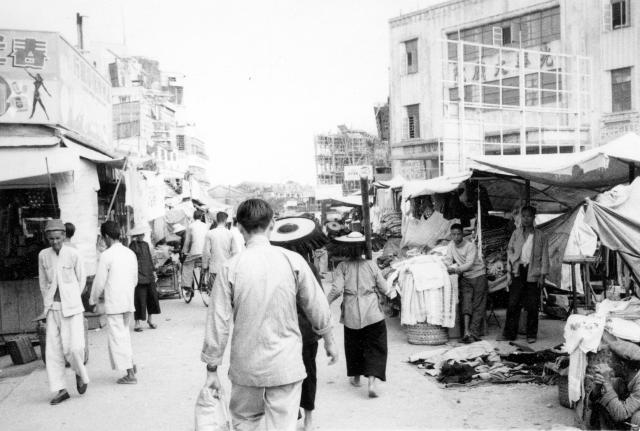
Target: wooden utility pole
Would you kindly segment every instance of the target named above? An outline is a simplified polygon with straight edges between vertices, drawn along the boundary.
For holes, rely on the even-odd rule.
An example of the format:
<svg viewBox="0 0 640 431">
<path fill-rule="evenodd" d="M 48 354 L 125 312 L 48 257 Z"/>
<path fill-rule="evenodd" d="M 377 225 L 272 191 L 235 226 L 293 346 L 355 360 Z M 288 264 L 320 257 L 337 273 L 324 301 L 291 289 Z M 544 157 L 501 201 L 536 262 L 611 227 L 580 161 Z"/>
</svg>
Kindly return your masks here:
<svg viewBox="0 0 640 431">
<path fill-rule="evenodd" d="M 368 261 L 372 259 L 371 225 L 369 206 L 369 192 L 368 179 L 367 175 L 360 175 L 360 182 L 362 201 L 362 212 L 364 232 L 366 241 L 365 246 L 365 256 Z"/>
</svg>

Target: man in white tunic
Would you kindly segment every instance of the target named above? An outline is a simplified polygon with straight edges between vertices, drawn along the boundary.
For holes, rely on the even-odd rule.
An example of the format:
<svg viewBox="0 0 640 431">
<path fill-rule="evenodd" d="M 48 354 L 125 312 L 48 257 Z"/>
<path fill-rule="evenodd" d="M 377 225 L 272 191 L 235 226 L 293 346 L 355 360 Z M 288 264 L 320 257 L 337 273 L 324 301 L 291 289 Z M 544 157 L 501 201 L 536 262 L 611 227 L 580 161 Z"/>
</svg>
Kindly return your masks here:
<svg viewBox="0 0 640 431">
<path fill-rule="evenodd" d="M 49 220 L 45 227 L 46 237 L 51 247 L 43 250 L 39 253 L 39 283 L 43 299 L 47 327 L 46 338 L 46 367 L 51 391 L 58 393 L 49 403 L 56 405 L 70 398 L 65 381 L 65 362 L 68 361 L 76 375 L 76 386 L 79 393 L 84 394 L 90 381 L 85 365 L 84 311 L 81 296 L 86 280 L 82 261 L 76 249 L 64 244 L 65 227 L 61 220 Z"/>
<path fill-rule="evenodd" d="M 226 224 L 228 216 L 226 212 L 220 212 L 216 215 L 217 227 L 208 231 L 205 237 L 202 264 L 202 269 L 208 271 L 212 282 L 221 271 L 223 266 L 231 257 L 239 252 L 234 241 L 232 232 L 226 228 Z"/>
<path fill-rule="evenodd" d="M 194 276 L 194 268 L 201 263 L 205 242 L 205 237 L 210 228 L 204 223 L 205 217 L 205 213 L 201 210 L 195 210 L 193 214 L 194 220 L 188 227 L 185 240 L 182 251 L 185 258 L 182 267 L 182 287 L 191 290 Z"/>
<path fill-rule="evenodd" d="M 315 332 L 324 338 L 325 349 L 333 365 L 337 360 L 337 351 L 331 331 L 331 315 L 328 302 L 309 266 L 300 255 L 270 244 L 269 236 L 273 227 L 273 212 L 268 203 L 259 199 L 249 199 L 239 206 L 237 215 L 241 231 L 246 240 L 246 249 L 233 257 L 224 265 L 213 286 L 211 303 L 208 310 L 204 344 L 201 357 L 207 365 L 208 375 L 206 385 L 215 390 L 222 390 L 216 370 L 221 364 L 233 322 L 233 333 L 231 343 L 229 377 L 232 383 L 230 406 L 234 429 L 240 431 L 257 429 L 263 420 L 266 430 L 293 431 L 296 427 L 302 384 L 306 374 L 302 358 L 302 338 L 298 324 L 297 303 L 304 312 Z"/>
<path fill-rule="evenodd" d="M 108 248 L 101 254 L 96 275 L 93 283 L 90 304 L 97 304 L 101 297 L 104 296 L 104 306 L 107 317 L 108 337 L 108 344 L 112 370 L 126 370 L 127 374 L 116 382 L 120 384 L 133 384 L 137 383 L 134 367 L 130 331 L 130 327 L 135 309 L 134 302 L 134 294 L 138 279 L 138 265 L 136 255 L 128 248 L 123 246 L 120 241 L 120 228 L 114 221 L 107 221 L 101 225 L 101 233 Z"/>
</svg>

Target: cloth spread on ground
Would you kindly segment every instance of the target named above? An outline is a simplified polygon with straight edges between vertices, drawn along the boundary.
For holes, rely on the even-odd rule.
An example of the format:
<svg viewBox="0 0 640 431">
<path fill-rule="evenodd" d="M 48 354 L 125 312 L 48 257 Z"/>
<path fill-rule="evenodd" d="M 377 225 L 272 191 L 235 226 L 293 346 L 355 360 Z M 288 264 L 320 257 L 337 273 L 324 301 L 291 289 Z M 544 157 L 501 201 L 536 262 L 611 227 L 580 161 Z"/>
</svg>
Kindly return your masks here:
<svg viewBox="0 0 640 431">
<path fill-rule="evenodd" d="M 444 383 L 448 387 L 460 385 L 474 385 L 482 383 L 500 383 L 545 382 L 545 364 L 556 361 L 563 353 L 553 350 L 545 350 L 538 352 L 517 352 L 501 357 L 491 344 L 485 341 L 453 348 L 445 348 L 423 352 L 410 356 L 409 361 L 424 369 L 426 375 L 437 376 L 439 382 Z"/>
<path fill-rule="evenodd" d="M 596 313 L 587 316 L 581 315 L 570 315 L 567 321 L 564 332 L 565 343 L 562 349 L 570 355 L 570 362 L 568 378 L 568 393 L 570 401 L 578 401 L 584 393 L 583 385 L 587 362 L 586 354 L 589 352 L 596 352 L 600 344 L 607 320 L 607 316 L 612 312 L 620 312 L 627 308 L 633 301 L 617 301 L 605 300 L 596 305 Z"/>
<path fill-rule="evenodd" d="M 424 322 L 434 325 L 438 325 L 451 328 L 455 326 L 456 308 L 458 300 L 458 282 L 457 277 L 449 275 L 441 257 L 437 256 L 421 255 L 392 265 L 395 271 L 390 274 L 388 281 L 390 286 L 397 281 L 398 285 L 397 291 L 401 296 L 401 323 L 406 326 Z"/>
</svg>

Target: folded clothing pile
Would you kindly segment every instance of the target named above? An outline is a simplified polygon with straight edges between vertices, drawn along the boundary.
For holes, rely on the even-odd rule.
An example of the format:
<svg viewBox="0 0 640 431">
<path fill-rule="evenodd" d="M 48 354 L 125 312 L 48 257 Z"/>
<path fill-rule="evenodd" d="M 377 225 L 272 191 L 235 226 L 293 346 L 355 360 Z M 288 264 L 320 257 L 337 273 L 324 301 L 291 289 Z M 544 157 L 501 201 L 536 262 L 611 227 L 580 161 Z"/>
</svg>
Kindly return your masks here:
<svg viewBox="0 0 640 431">
<path fill-rule="evenodd" d="M 382 214 L 380 218 L 380 235 L 388 238 L 393 237 L 401 237 L 402 235 L 401 229 L 402 221 L 402 213 L 399 211 L 394 211 L 390 210 Z"/>
</svg>

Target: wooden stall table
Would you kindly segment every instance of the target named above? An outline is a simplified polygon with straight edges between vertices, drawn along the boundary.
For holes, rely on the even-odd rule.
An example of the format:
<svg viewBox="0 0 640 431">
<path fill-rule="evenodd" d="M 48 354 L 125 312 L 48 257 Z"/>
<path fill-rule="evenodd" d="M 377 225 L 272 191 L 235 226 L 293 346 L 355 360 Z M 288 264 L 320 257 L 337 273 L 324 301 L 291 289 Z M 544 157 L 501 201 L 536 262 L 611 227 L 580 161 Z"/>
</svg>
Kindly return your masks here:
<svg viewBox="0 0 640 431">
<path fill-rule="evenodd" d="M 575 313 L 577 309 L 577 286 L 575 272 L 575 266 L 579 264 L 580 270 L 580 274 L 583 281 L 583 287 L 585 298 L 585 308 L 589 309 L 592 307 L 591 300 L 591 288 L 588 281 L 587 265 L 596 262 L 596 257 L 577 255 L 571 255 L 569 256 L 565 256 L 563 260 L 563 264 L 567 264 L 571 266 L 572 294 L 572 303 L 569 310 L 569 314 Z"/>
</svg>

